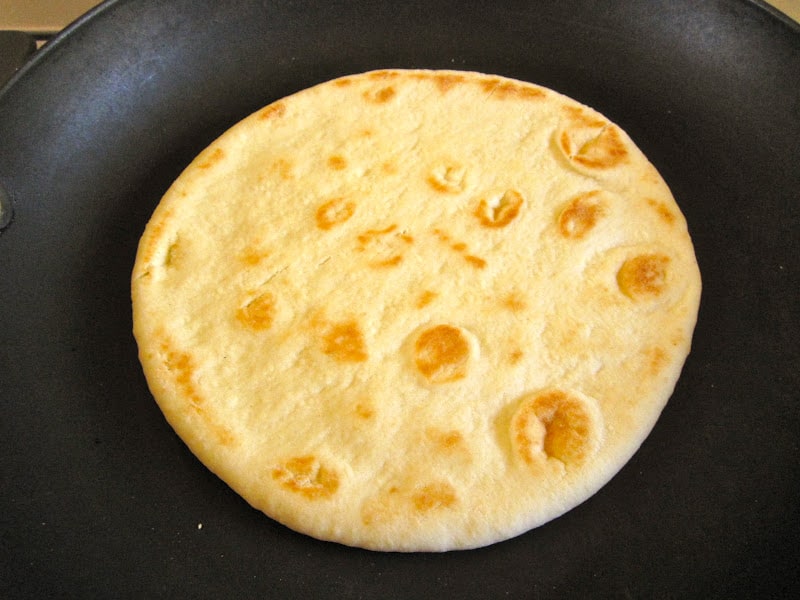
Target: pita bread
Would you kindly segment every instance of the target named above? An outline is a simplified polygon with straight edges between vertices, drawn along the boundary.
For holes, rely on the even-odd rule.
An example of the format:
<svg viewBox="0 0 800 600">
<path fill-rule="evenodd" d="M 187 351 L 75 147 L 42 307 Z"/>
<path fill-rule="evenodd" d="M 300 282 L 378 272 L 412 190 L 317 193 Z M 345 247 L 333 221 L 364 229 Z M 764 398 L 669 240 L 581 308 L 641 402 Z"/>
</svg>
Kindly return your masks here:
<svg viewBox="0 0 800 600">
<path fill-rule="evenodd" d="M 132 279 L 134 331 L 146 380 L 169 423 L 201 461 L 257 509 L 299 532 L 344 544 L 385 551 L 440 551 L 478 547 L 509 538 L 553 519 L 590 497 L 626 463 L 648 434 L 672 392 L 689 349 L 701 292 L 700 277 L 686 222 L 663 179 L 621 128 L 595 111 L 553 91 L 504 77 L 457 71 L 386 70 L 339 78 L 277 101 L 235 125 L 194 159 L 163 197 L 141 239 Z"/>
</svg>

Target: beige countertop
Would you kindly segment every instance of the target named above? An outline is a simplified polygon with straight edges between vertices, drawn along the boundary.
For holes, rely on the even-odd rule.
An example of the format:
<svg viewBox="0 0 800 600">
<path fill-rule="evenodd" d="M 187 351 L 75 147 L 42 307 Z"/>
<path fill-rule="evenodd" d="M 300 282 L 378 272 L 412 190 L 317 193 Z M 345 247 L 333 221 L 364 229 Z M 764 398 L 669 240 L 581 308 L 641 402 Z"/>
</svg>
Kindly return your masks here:
<svg viewBox="0 0 800 600">
<path fill-rule="evenodd" d="M 98 0 L 0 0 L 0 29 L 22 30 L 40 36 L 50 35 L 60 30 L 93 7 L 100 3 Z M 766 0 L 770 4 L 800 23 L 800 0 Z"/>
<path fill-rule="evenodd" d="M 791 17 L 796 21 L 800 22 L 800 0 L 766 0 L 769 4 Z"/>
<path fill-rule="evenodd" d="M 59 31 L 93 7 L 100 4 L 100 0 L 0 0 L 0 29 L 17 30 L 24 31 L 38 36 L 51 35 Z"/>
</svg>

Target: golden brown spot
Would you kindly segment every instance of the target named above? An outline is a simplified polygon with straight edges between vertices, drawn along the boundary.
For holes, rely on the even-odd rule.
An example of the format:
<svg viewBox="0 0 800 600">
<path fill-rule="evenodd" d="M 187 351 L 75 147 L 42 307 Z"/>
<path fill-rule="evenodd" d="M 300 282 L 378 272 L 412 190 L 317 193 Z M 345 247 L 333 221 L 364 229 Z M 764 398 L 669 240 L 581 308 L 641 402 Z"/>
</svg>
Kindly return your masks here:
<svg viewBox="0 0 800 600">
<path fill-rule="evenodd" d="M 281 465 L 272 469 L 272 478 L 279 482 L 285 489 L 299 494 L 310 500 L 316 500 L 330 498 L 335 494 L 339 487 L 339 477 L 336 472 L 324 466 L 312 455 L 306 455 L 289 459 Z"/>
<path fill-rule="evenodd" d="M 465 335 L 459 328 L 449 325 L 438 325 L 426 330 L 417 338 L 414 349 L 414 356 L 416 367 L 426 379 L 433 383 L 441 384 L 456 381 L 462 379 L 466 376 L 470 354 L 470 345 Z"/>
<path fill-rule="evenodd" d="M 275 314 L 275 299 L 271 293 L 265 292 L 237 310 L 236 315 L 237 320 L 245 326 L 251 329 L 258 331 L 269 329 L 273 322 Z"/>
<path fill-rule="evenodd" d="M 264 251 L 258 251 L 252 248 L 247 250 L 238 257 L 242 262 L 249 266 L 254 266 L 258 264 L 265 258 L 270 254 Z"/>
<path fill-rule="evenodd" d="M 369 526 L 380 523 L 385 523 L 390 521 L 400 513 L 401 491 L 398 486 L 392 485 L 388 490 L 381 492 L 372 498 L 366 501 L 361 510 L 361 517 L 364 525 Z"/>
<path fill-rule="evenodd" d="M 449 91 L 452 87 L 465 81 L 465 77 L 457 74 L 448 74 L 437 74 L 434 76 L 434 80 L 440 92 L 444 94 Z"/>
<path fill-rule="evenodd" d="M 356 250 L 360 252 L 368 252 L 370 256 L 369 266 L 376 268 L 396 267 L 403 261 L 403 254 L 407 246 L 413 244 L 413 237 L 401 231 L 397 231 L 397 225 L 393 224 L 383 229 L 377 230 L 368 230 L 357 236 L 358 245 Z"/>
<path fill-rule="evenodd" d="M 440 164 L 431 169 L 426 180 L 429 185 L 436 191 L 444 193 L 458 193 L 462 191 L 466 188 L 466 168 L 455 163 L 449 164 Z"/>
<path fill-rule="evenodd" d="M 383 229 L 374 229 L 368 230 L 358 236 L 357 238 L 359 242 L 362 246 L 367 244 L 377 237 L 385 235 L 390 233 L 396 230 L 398 225 L 392 224 Z"/>
<path fill-rule="evenodd" d="M 386 103 L 394 97 L 396 93 L 395 89 L 391 86 L 387 86 L 376 90 L 365 91 L 363 95 L 366 100 L 373 103 Z"/>
<path fill-rule="evenodd" d="M 292 160 L 285 158 L 278 158 L 270 166 L 271 170 L 276 171 L 282 180 L 290 180 L 294 178 L 294 163 Z"/>
<path fill-rule="evenodd" d="M 523 84 L 512 82 L 503 82 L 495 87 L 492 92 L 492 97 L 500 99 L 514 98 L 519 99 L 540 99 L 545 97 L 545 91 Z"/>
<path fill-rule="evenodd" d="M 652 348 L 647 349 L 645 353 L 648 359 L 648 364 L 649 370 L 652 375 L 656 375 L 668 364 L 668 354 L 661 348 L 656 346 Z"/>
<path fill-rule="evenodd" d="M 269 256 L 269 252 L 265 250 L 261 250 L 254 246 L 248 246 L 243 252 L 239 254 L 237 258 L 243 263 L 248 266 L 256 266 L 264 259 Z"/>
<path fill-rule="evenodd" d="M 216 148 L 206 156 L 204 156 L 201 162 L 196 166 L 200 169 L 206 170 L 223 159 L 225 155 L 224 151 L 220 148 Z"/>
<path fill-rule="evenodd" d="M 343 157 L 339 155 L 333 155 L 328 158 L 328 166 L 335 170 L 344 170 L 347 166 L 347 160 Z"/>
<path fill-rule="evenodd" d="M 416 303 L 416 307 L 420 309 L 430 304 L 438 295 L 438 293 L 429 290 L 425 290 L 419 296 Z"/>
<path fill-rule="evenodd" d="M 506 226 L 518 216 L 524 202 L 522 195 L 517 190 L 508 190 L 498 198 L 491 200 L 481 199 L 479 204 L 474 213 L 484 227 L 493 228 L 501 228 Z"/>
<path fill-rule="evenodd" d="M 563 109 L 574 123 L 577 125 L 592 128 L 601 128 L 606 125 L 607 122 L 587 112 L 584 108 L 577 106 L 564 106 Z"/>
<path fill-rule="evenodd" d="M 189 354 L 171 349 L 166 343 L 162 343 L 162 351 L 166 352 L 165 364 L 168 370 L 175 375 L 175 381 L 184 392 L 189 401 L 198 406 L 203 405 L 203 401 L 194 387 L 193 380 L 193 376 L 195 369 L 191 358 Z"/>
<path fill-rule="evenodd" d="M 228 429 L 215 422 L 209 415 L 204 405 L 204 401 L 194 384 L 194 374 L 196 369 L 190 354 L 175 350 L 167 341 L 163 341 L 160 346 L 165 356 L 164 363 L 167 370 L 174 375 L 176 385 L 188 402 L 187 407 L 195 415 L 200 418 L 221 444 L 227 446 L 232 444 L 237 440 Z"/>
<path fill-rule="evenodd" d="M 368 356 L 362 332 L 355 320 L 341 323 L 332 324 L 328 327 L 323 336 L 323 352 L 339 362 L 363 362 L 367 360 Z"/>
<path fill-rule="evenodd" d="M 368 73 L 367 78 L 375 80 L 381 80 L 383 81 L 397 78 L 399 75 L 399 73 L 391 70 L 384 69 L 382 70 L 378 70 Z"/>
<path fill-rule="evenodd" d="M 385 161 L 387 162 L 382 163 L 381 168 L 384 173 L 389 174 L 396 174 L 398 171 L 398 167 L 394 162 L 390 161 Z"/>
<path fill-rule="evenodd" d="M 433 428 L 427 428 L 426 433 L 429 438 L 439 449 L 449 452 L 464 446 L 465 442 L 463 434 L 459 431 L 455 430 L 447 431 L 443 431 Z"/>
<path fill-rule="evenodd" d="M 323 230 L 329 230 L 351 218 L 355 211 L 356 206 L 355 203 L 344 198 L 334 198 L 326 202 L 319 206 L 316 212 L 316 221 L 317 227 Z"/>
<path fill-rule="evenodd" d="M 379 268 L 383 267 L 385 268 L 398 266 L 403 259 L 402 255 L 395 255 L 386 259 L 374 261 L 370 262 L 371 266 Z"/>
<path fill-rule="evenodd" d="M 266 107 L 259 112 L 258 117 L 259 120 L 265 120 L 283 116 L 286 111 L 285 105 L 281 102 L 276 102 Z"/>
<path fill-rule="evenodd" d="M 481 80 L 480 84 L 484 92 L 490 95 L 499 84 L 500 84 L 501 80 L 494 78 L 486 78 Z"/>
<path fill-rule="evenodd" d="M 454 489 L 448 482 L 435 482 L 424 486 L 412 495 L 411 500 L 416 510 L 420 512 L 427 512 L 432 510 L 451 507 L 456 503 L 457 497 Z"/>
<path fill-rule="evenodd" d="M 479 257 L 472 255 L 465 255 L 464 258 L 471 266 L 477 269 L 483 269 L 487 266 L 487 262 L 483 259 Z"/>
<path fill-rule="evenodd" d="M 513 312 L 519 312 L 525 310 L 528 305 L 526 300 L 520 293 L 511 293 L 502 298 L 502 305 Z"/>
<path fill-rule="evenodd" d="M 344 87 L 349 86 L 353 83 L 352 79 L 347 77 L 343 77 L 334 81 L 334 85 L 338 87 Z"/>
<path fill-rule="evenodd" d="M 540 99 L 545 97 L 546 93 L 542 90 L 531 85 L 520 82 L 510 81 L 492 78 L 482 80 L 481 85 L 485 93 L 490 97 L 498 99 Z"/>
<path fill-rule="evenodd" d="M 607 213 L 605 205 L 600 198 L 602 192 L 595 190 L 578 195 L 572 199 L 567 206 L 563 209 L 558 218 L 558 225 L 560 233 L 565 237 L 572 239 L 581 239 L 595 226 L 598 220 Z"/>
<path fill-rule="evenodd" d="M 618 128 L 612 125 L 608 125 L 602 129 L 598 135 L 588 140 L 575 152 L 569 155 L 571 160 L 587 168 L 594 169 L 604 169 L 614 167 L 626 160 L 628 153 L 621 136 Z"/>
<path fill-rule="evenodd" d="M 524 355 L 523 351 L 519 349 L 516 349 L 510 353 L 509 358 L 509 362 L 513 365 L 518 364 Z"/>
<path fill-rule="evenodd" d="M 433 230 L 434 235 L 436 235 L 439 239 L 441 241 L 446 243 L 447 242 L 451 239 L 448 233 L 447 233 L 440 229 L 437 228 Z"/>
<path fill-rule="evenodd" d="M 364 129 L 359 132 L 360 137 L 364 137 L 366 138 L 371 137 L 374 135 L 374 131 L 370 129 L 366 128 L 368 129 Z"/>
<path fill-rule="evenodd" d="M 372 419 L 375 415 L 375 411 L 371 404 L 365 403 L 360 403 L 356 405 L 355 410 L 356 415 L 360 418 L 366 420 Z"/>
<path fill-rule="evenodd" d="M 667 287 L 667 270 L 670 260 L 667 256 L 660 254 L 644 254 L 632 258 L 625 261 L 617 274 L 617 282 L 621 292 L 632 299 L 638 299 L 648 297 L 658 297 Z"/>
<path fill-rule="evenodd" d="M 538 463 L 542 457 L 553 458 L 567 464 L 579 464 L 585 460 L 591 450 L 592 419 L 580 400 L 560 390 L 553 390 L 530 397 L 524 400 L 512 418 L 511 431 L 514 443 L 522 459 L 527 463 L 532 465 Z"/>
<path fill-rule="evenodd" d="M 450 235 L 440 229 L 433 229 L 433 234 L 443 243 L 448 245 L 450 249 L 461 255 L 469 265 L 477 269 L 482 269 L 487 266 L 487 262 L 483 259 L 475 255 L 467 254 L 469 249 L 466 243 L 458 241 L 452 241 Z"/>
<path fill-rule="evenodd" d="M 651 198 L 647 198 L 646 201 L 656 212 L 665 223 L 672 226 L 676 220 L 676 216 L 665 203 Z"/>
</svg>

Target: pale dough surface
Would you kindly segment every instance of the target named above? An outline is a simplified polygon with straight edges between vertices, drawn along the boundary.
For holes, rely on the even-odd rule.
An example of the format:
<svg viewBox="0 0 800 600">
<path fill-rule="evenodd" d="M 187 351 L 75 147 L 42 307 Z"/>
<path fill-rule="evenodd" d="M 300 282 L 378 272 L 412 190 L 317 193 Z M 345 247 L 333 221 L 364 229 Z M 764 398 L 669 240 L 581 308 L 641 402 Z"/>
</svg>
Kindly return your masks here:
<svg viewBox="0 0 800 600">
<path fill-rule="evenodd" d="M 293 529 L 326 540 L 378 550 L 435 551 L 478 547 L 514 536 L 557 517 L 591 496 L 625 464 L 647 436 L 672 392 L 690 348 L 701 292 L 700 276 L 686 222 L 663 179 L 623 131 L 597 112 L 550 90 L 502 77 L 455 71 L 386 70 L 330 81 L 275 102 L 232 127 L 194 160 L 163 197 L 141 239 L 132 278 L 134 331 L 147 381 L 166 418 L 199 459 L 255 507 Z"/>
</svg>

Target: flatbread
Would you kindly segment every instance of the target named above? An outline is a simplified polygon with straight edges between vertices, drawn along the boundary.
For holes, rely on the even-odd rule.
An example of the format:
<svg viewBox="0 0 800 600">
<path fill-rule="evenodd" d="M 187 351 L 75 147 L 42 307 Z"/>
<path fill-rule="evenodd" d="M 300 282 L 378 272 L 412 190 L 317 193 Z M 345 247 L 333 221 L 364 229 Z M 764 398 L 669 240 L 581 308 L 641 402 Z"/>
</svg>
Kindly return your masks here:
<svg viewBox="0 0 800 600">
<path fill-rule="evenodd" d="M 134 331 L 148 385 L 169 423 L 201 461 L 257 509 L 294 530 L 325 540 L 382 551 L 439 551 L 479 547 L 520 534 L 563 514 L 594 494 L 626 463 L 647 436 L 672 392 L 688 352 L 699 305 L 701 281 L 687 225 L 664 180 L 620 127 L 586 106 L 543 87 L 498 76 L 456 71 L 386 70 L 339 78 L 276 101 L 232 127 L 191 163 L 163 197 L 141 239 L 132 278 Z"/>
</svg>

